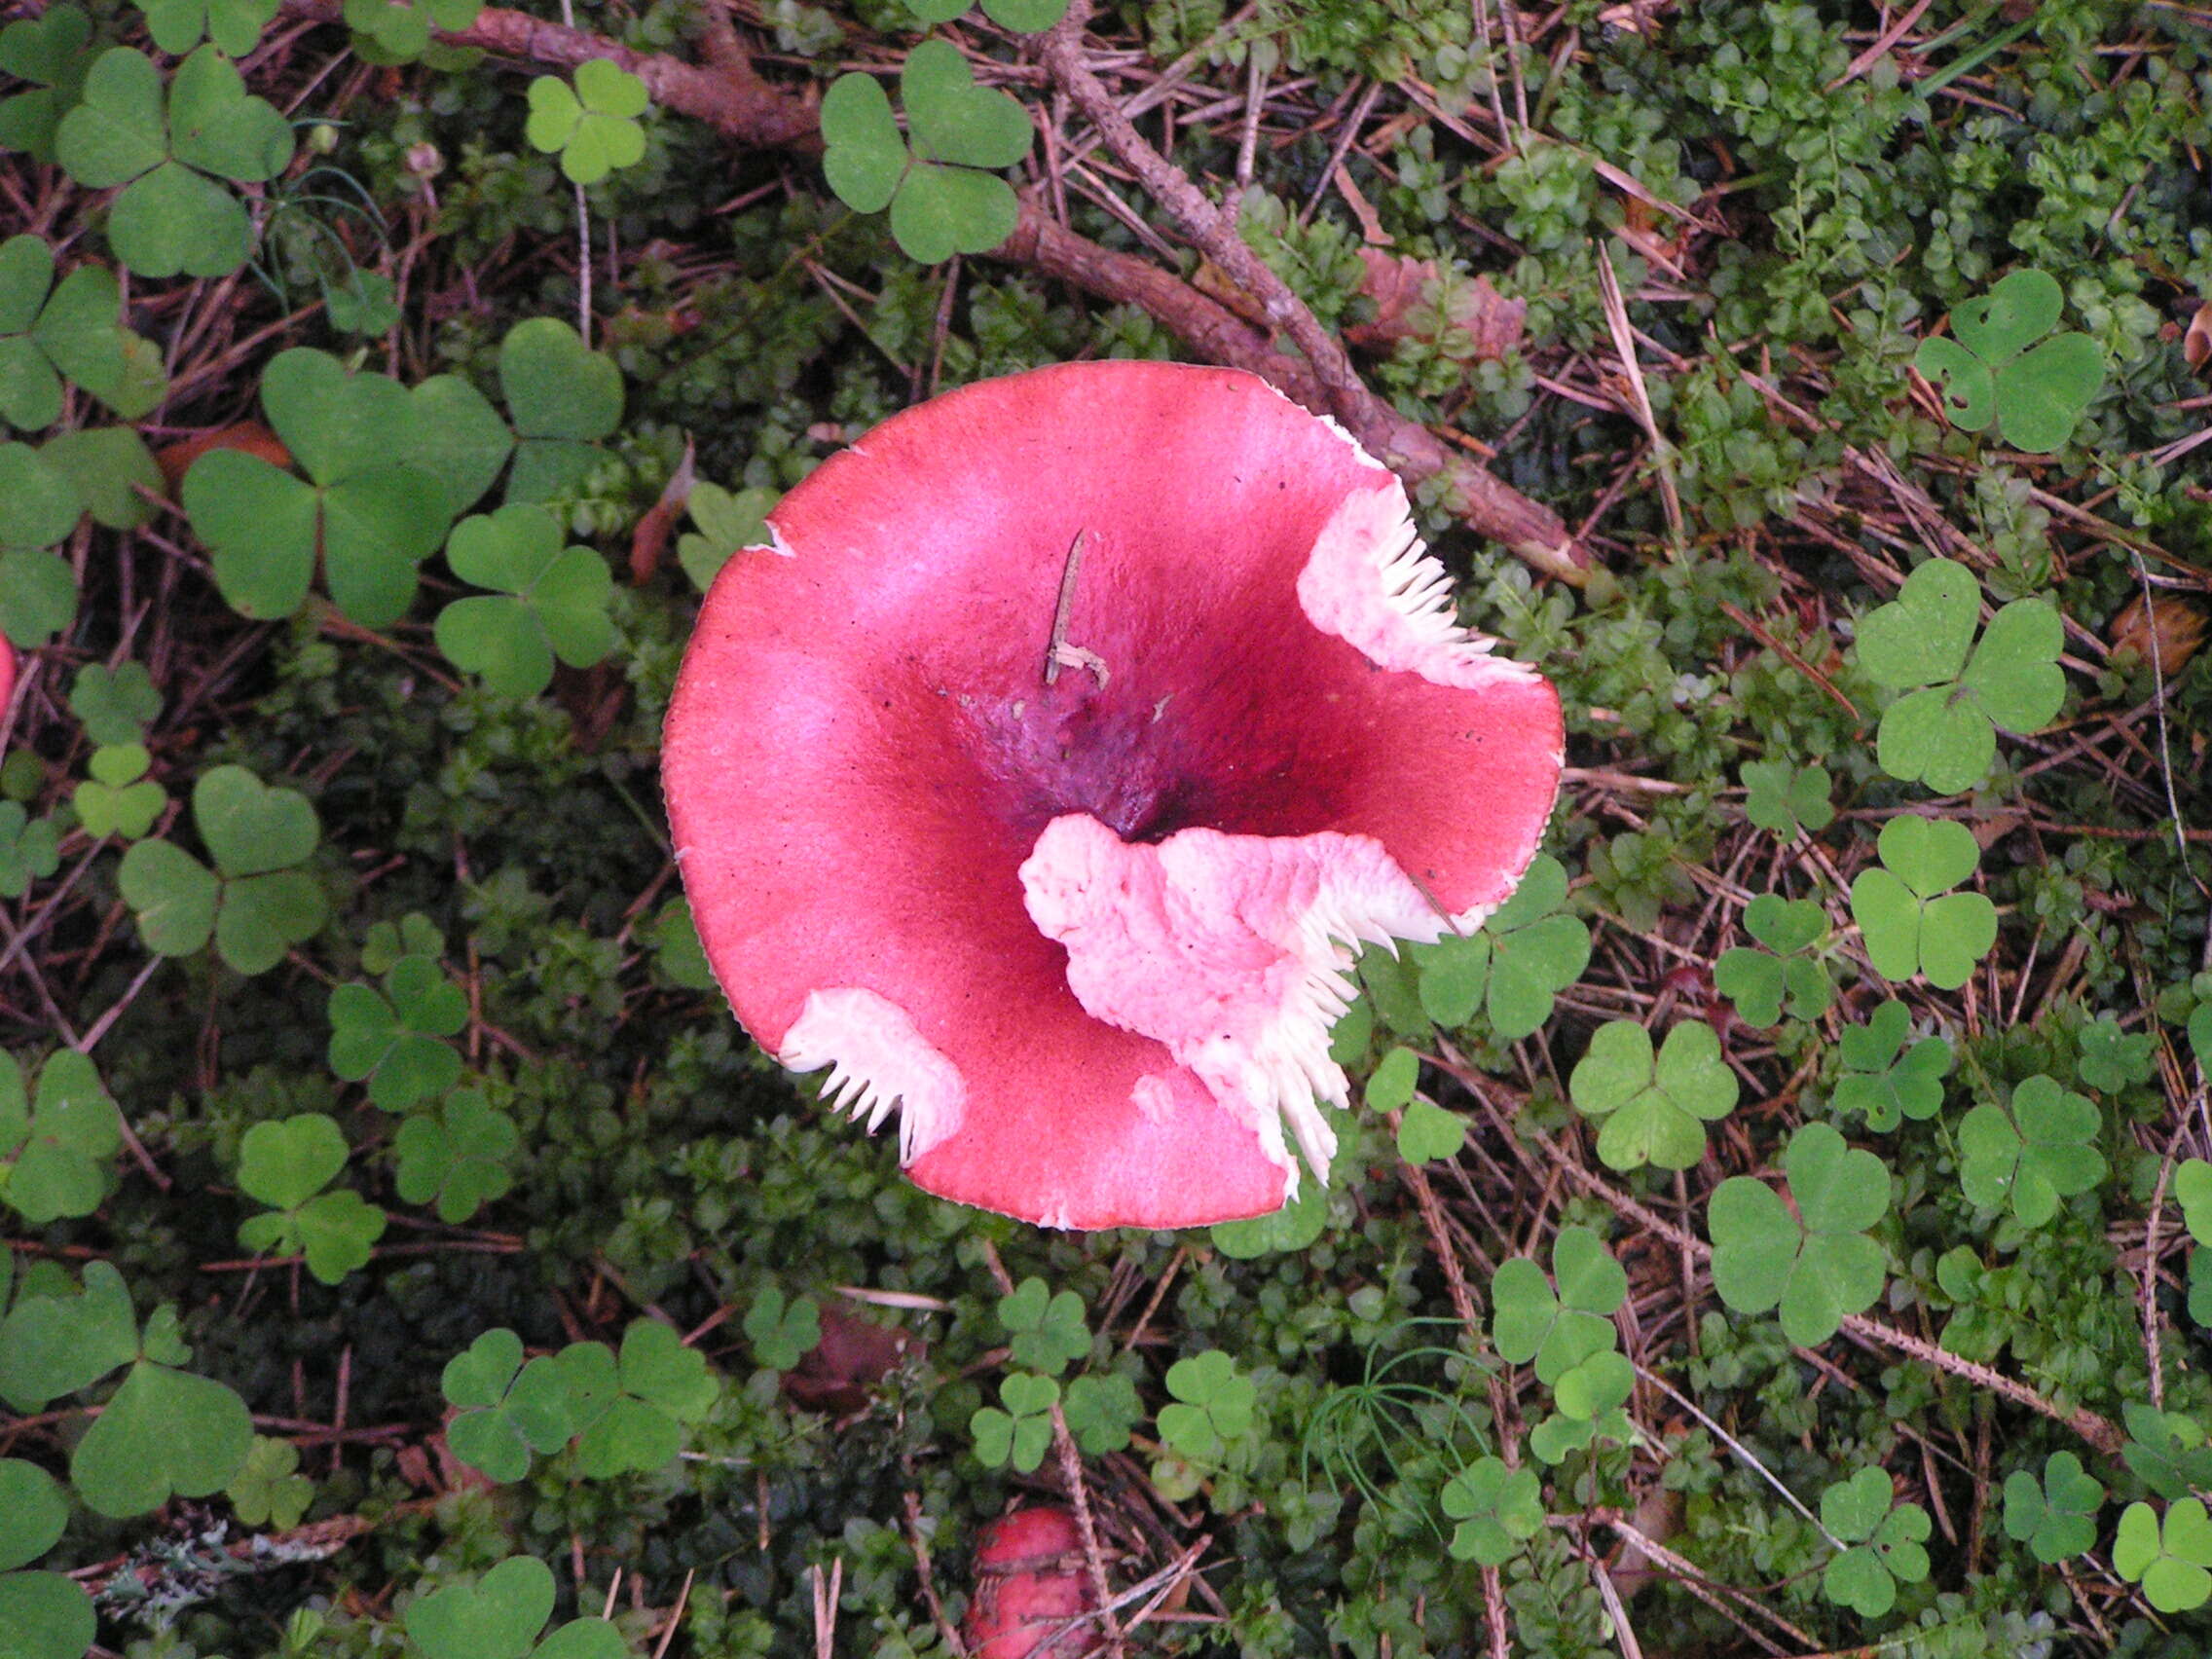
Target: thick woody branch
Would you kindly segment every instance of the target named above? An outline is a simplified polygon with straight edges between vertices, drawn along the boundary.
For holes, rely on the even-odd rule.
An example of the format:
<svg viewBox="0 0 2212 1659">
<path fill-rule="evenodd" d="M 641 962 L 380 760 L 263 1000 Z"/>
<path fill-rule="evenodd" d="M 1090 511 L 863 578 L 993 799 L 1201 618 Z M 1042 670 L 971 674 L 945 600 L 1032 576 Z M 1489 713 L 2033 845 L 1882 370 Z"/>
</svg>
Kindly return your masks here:
<svg viewBox="0 0 2212 1659">
<path fill-rule="evenodd" d="M 1360 444 L 1411 484 L 1440 479 L 1449 508 L 1478 534 L 1499 542 L 1539 570 L 1578 585 L 1585 578 L 1589 560 L 1554 512 L 1515 490 L 1378 397 L 1359 381 L 1338 341 L 1252 252 L 1187 177 L 1142 140 L 1082 60 L 1073 25 L 1064 22 L 1045 46 L 1049 66 L 1122 157 L 1201 250 L 1255 298 L 1298 349 L 1299 356 L 1277 350 L 1268 335 L 1159 266 L 1089 241 L 1057 223 L 1033 201 L 1023 202 L 1014 233 L 989 256 L 1037 271 L 1103 300 L 1136 305 L 1206 360 L 1257 373 L 1302 406 L 1337 418 Z M 816 155 L 822 148 L 816 98 L 767 83 L 733 46 L 725 18 L 710 18 L 709 65 L 633 50 L 600 36 L 499 7 L 485 7 L 468 29 L 440 32 L 441 40 L 525 62 L 571 68 L 595 58 L 606 58 L 643 79 L 655 102 L 749 146 Z M 287 0 L 290 13 L 323 21 L 340 20 L 338 0 Z"/>
</svg>

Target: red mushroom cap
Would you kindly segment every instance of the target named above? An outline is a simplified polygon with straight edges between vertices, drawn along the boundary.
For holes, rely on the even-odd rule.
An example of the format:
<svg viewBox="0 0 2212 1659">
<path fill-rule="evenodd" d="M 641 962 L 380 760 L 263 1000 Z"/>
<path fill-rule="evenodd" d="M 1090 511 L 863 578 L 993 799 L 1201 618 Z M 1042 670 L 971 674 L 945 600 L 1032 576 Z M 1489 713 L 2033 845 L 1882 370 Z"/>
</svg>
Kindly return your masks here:
<svg viewBox="0 0 2212 1659">
<path fill-rule="evenodd" d="M 1068 1508 L 1032 1504 L 998 1518 L 981 1529 L 974 1558 L 975 1587 L 961 1632 L 974 1659 L 1073 1659 L 1097 1651 L 1103 1644 L 1096 1625 L 1067 1622 L 1094 1606 L 1076 1519 Z"/>
<path fill-rule="evenodd" d="M 709 594 L 667 718 L 663 771 L 678 855 L 708 957 L 742 1022 L 793 1070 L 830 1068 L 826 1093 L 874 1125 L 899 1107 L 903 1163 L 927 1191 L 1047 1225 L 1176 1227 L 1268 1213 L 1296 1190 L 1284 1125 L 1323 1171 L 1334 1138 L 1315 1097 L 1343 1105 L 1346 1082 L 1327 1053 L 1327 1029 L 1348 1001 L 1349 945 L 1470 927 L 1507 897 L 1535 851 L 1558 786 L 1563 730 L 1552 687 L 1456 626 L 1446 573 L 1420 548 L 1402 485 L 1338 429 L 1238 371 L 1115 361 L 1050 368 L 967 387 L 899 415 L 816 471 L 769 516 L 775 546 L 735 555 Z"/>
<path fill-rule="evenodd" d="M 4 635 L 0 635 L 0 720 L 4 720 L 13 695 L 17 672 L 17 657 L 13 645 Z"/>
</svg>

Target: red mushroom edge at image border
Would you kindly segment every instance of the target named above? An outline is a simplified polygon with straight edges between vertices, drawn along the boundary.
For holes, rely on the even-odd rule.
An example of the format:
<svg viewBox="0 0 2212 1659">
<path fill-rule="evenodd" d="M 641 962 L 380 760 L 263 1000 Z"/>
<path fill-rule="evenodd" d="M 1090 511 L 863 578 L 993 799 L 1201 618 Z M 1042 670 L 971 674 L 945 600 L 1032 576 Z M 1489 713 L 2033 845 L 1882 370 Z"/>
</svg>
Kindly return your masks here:
<svg viewBox="0 0 2212 1659">
<path fill-rule="evenodd" d="M 894 417 L 811 473 L 769 516 L 772 546 L 734 555 L 708 594 L 666 719 L 662 771 L 678 858 L 706 954 L 740 1021 L 789 1069 L 828 1071 L 823 1095 L 876 1127 L 897 1112 L 902 1164 L 925 1191 L 1051 1227 L 1192 1227 L 1272 1212 L 1297 1193 L 1299 1159 L 1325 1176 L 1347 1080 L 1327 1050 L 1356 946 L 1471 930 L 1509 895 L 1535 853 L 1560 782 L 1560 704 L 1548 682 L 1456 624 L 1447 573 L 1419 543 L 1402 483 L 1343 432 L 1242 372 L 1141 361 L 1054 366 L 961 388 Z"/>
</svg>

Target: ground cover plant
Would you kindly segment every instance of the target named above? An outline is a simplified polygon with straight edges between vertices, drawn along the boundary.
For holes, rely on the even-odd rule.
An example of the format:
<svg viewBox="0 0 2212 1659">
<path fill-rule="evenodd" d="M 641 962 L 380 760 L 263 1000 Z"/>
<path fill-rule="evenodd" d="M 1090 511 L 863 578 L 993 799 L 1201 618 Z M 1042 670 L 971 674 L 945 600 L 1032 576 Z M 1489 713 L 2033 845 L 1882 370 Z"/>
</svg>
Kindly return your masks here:
<svg viewBox="0 0 2212 1659">
<path fill-rule="evenodd" d="M 18 0 L 0 23 L 0 1653 L 546 1657 L 1004 1653 L 1010 1607 L 1082 1615 L 1062 1652 L 1390 1655 L 2201 1653 L 2212 1637 L 2212 985 L 2203 637 L 2212 550 L 2212 15 L 2192 4 L 1565 4 L 812 0 Z M 1193 1233 L 1051 1234 L 933 1199 L 744 1040 L 705 970 L 657 797 L 659 724 L 704 585 L 819 461 L 932 391 L 1044 363 L 1109 356 L 1208 359 L 1263 374 L 1400 471 L 1473 625 L 1553 678 L 1567 713 L 1567 776 L 1542 860 L 1481 932 L 1362 961 L 1333 1053 L 1359 1081 L 1330 1169 L 1278 1214 Z M 1013 1502 L 1061 1507 L 1049 1575 L 985 1528 Z"/>
</svg>

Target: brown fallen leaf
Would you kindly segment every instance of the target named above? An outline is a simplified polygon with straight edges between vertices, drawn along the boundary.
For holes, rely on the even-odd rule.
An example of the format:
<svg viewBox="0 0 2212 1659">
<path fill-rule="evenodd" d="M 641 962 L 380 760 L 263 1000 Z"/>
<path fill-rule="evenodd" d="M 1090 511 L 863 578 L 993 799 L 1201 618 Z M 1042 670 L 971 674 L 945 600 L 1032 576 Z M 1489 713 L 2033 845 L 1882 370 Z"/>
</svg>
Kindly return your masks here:
<svg viewBox="0 0 2212 1659">
<path fill-rule="evenodd" d="M 1386 350 L 1398 340 L 1421 335 L 1422 318 L 1416 311 L 1432 283 L 1443 280 L 1441 331 L 1435 337 L 1453 357 L 1474 360 L 1502 358 L 1519 345 L 1524 327 L 1526 301 L 1505 299 L 1484 275 L 1465 282 L 1443 276 L 1434 261 L 1413 259 L 1364 247 L 1358 251 L 1367 272 L 1360 289 L 1377 308 L 1374 320 L 1346 329 L 1347 343 L 1369 350 Z"/>
<path fill-rule="evenodd" d="M 244 422 L 196 433 L 157 452 L 155 458 L 172 498 L 193 462 L 210 450 L 229 449 L 251 455 L 286 470 L 293 464 L 288 449 L 268 426 L 256 422 Z"/>
<path fill-rule="evenodd" d="M 2184 668 L 2199 648 L 2205 635 L 2206 619 L 2202 609 L 2188 600 L 2171 594 L 2157 594 L 2147 604 L 2140 594 L 2116 615 L 2109 627 L 2110 643 L 2116 651 L 2131 651 L 2144 662 L 2156 662 L 2161 674 L 2170 679 Z"/>
<path fill-rule="evenodd" d="M 842 1418 L 866 1411 L 872 1387 L 923 1346 L 909 1333 L 842 1312 L 831 1306 L 819 1310 L 821 1339 L 782 1380 L 783 1391 L 801 1406 Z"/>
<path fill-rule="evenodd" d="M 633 585 L 645 585 L 657 571 L 677 520 L 688 501 L 694 480 L 695 445 L 688 435 L 682 460 L 654 505 L 642 514 L 634 530 L 629 564 L 629 574 Z"/>
<path fill-rule="evenodd" d="M 2212 364 L 2212 300 L 2207 300 L 2197 308 L 2183 335 L 2183 351 L 2186 362 L 2194 369 L 2202 371 Z"/>
</svg>

